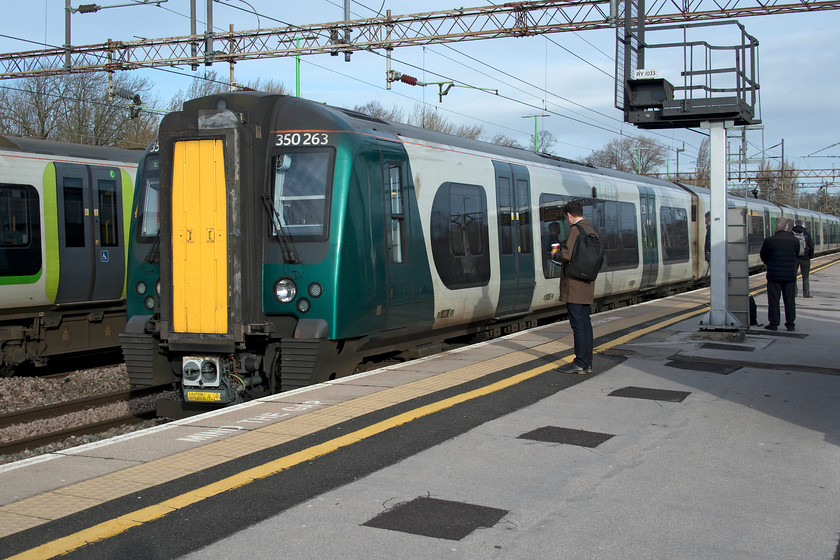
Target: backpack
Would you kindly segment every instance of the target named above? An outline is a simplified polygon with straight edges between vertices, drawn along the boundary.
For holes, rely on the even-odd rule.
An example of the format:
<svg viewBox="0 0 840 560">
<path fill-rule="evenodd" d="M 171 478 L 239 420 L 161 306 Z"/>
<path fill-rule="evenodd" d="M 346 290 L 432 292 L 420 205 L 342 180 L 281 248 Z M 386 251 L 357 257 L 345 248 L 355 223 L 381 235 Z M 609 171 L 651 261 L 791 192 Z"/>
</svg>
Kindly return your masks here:
<svg viewBox="0 0 840 560">
<path fill-rule="evenodd" d="M 579 229 L 579 235 L 574 246 L 570 262 L 565 265 L 564 274 L 572 278 L 585 281 L 594 281 L 600 271 L 604 257 L 604 249 L 600 239 L 596 234 L 588 234 L 579 224 L 575 224 Z"/>
<path fill-rule="evenodd" d="M 797 255 L 800 257 L 807 255 L 807 243 L 805 234 L 802 232 L 798 232 L 794 231 L 793 233 L 799 242 L 799 250 Z"/>
</svg>

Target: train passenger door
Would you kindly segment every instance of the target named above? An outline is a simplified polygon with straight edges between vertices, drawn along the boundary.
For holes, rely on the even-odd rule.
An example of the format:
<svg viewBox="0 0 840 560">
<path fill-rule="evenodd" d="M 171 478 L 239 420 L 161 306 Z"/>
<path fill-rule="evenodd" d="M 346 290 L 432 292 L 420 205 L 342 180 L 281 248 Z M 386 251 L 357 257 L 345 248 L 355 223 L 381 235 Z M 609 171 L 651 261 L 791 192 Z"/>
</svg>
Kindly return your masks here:
<svg viewBox="0 0 840 560">
<path fill-rule="evenodd" d="M 642 271 L 641 288 L 646 288 L 654 286 L 658 271 L 658 243 L 655 192 L 649 187 L 639 186 L 640 198 L 641 235 L 642 247 Z"/>
<path fill-rule="evenodd" d="M 528 171 L 524 166 L 493 161 L 496 178 L 500 276 L 500 291 L 496 314 L 502 316 L 527 311 L 530 306 L 535 285 L 535 278 L 531 219 L 532 213 L 530 198 L 530 183 Z"/>
<path fill-rule="evenodd" d="M 56 303 L 87 301 L 117 300 L 122 298 L 124 289 L 125 265 L 122 174 L 119 168 L 60 163 L 56 163 L 56 205 L 59 272 L 56 296 Z"/>
<path fill-rule="evenodd" d="M 406 199 L 408 193 L 405 155 L 397 150 L 385 152 L 383 149 L 383 180 L 385 205 L 386 241 L 386 286 L 387 290 L 386 305 L 383 313 L 385 330 L 405 327 L 411 319 L 414 296 L 414 274 L 408 245 L 410 225 L 409 206 Z"/>
</svg>

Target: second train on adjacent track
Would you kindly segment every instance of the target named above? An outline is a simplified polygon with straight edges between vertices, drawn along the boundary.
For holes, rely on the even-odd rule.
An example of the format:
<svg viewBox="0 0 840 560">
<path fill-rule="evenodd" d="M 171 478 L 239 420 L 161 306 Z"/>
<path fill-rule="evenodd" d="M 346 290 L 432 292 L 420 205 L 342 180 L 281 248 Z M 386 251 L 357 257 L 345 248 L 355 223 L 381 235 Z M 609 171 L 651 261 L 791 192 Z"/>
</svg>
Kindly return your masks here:
<svg viewBox="0 0 840 560">
<path fill-rule="evenodd" d="M 129 269 L 129 315 L 132 297 L 141 298 L 122 343 L 133 384 L 179 382 L 184 402 L 219 405 L 239 402 L 250 393 L 272 393 L 348 375 L 366 357 L 385 354 L 415 356 L 437 351 L 444 341 L 459 337 L 487 338 L 556 320 L 564 312 L 558 293 L 560 270 L 547 259 L 554 228 L 564 239 L 563 205 L 576 198 L 605 243 L 605 263 L 596 283 L 597 306 L 614 306 L 690 288 L 708 280 L 703 248 L 709 191 L 416 128 L 288 96 L 254 93 L 229 93 L 192 100 L 162 120 L 158 151 L 140 166 L 155 179 L 138 181 L 132 234 L 134 270 L 146 275 L 141 288 Z M 728 203 L 746 210 L 751 265 L 758 265 L 757 250 L 782 215 L 805 220 L 820 253 L 840 248 L 840 219 L 825 214 L 732 197 Z"/>
</svg>

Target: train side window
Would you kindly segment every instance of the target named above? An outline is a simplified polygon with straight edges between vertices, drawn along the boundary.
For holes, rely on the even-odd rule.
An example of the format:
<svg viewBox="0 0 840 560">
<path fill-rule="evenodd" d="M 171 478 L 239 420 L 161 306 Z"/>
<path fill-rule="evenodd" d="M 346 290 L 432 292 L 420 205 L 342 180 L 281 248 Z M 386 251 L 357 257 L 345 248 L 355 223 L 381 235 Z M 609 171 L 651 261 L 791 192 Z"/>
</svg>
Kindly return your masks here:
<svg viewBox="0 0 840 560">
<path fill-rule="evenodd" d="M 489 238 L 487 200 L 485 191 L 481 186 L 447 182 L 442 184 L 435 195 L 432 207 L 430 226 L 432 253 L 435 267 L 444 285 L 450 289 L 457 289 L 487 285 L 490 278 L 490 258 L 488 248 Z"/>
<path fill-rule="evenodd" d="M 684 208 L 661 206 L 660 211 L 662 258 L 664 264 L 672 264 L 684 262 L 688 262 L 690 253 L 688 229 L 688 213 Z"/>
<path fill-rule="evenodd" d="M 570 197 L 544 193 L 540 195 L 539 207 L 540 233 L 542 252 L 543 274 L 545 278 L 559 278 L 562 274 L 562 267 L 551 260 L 551 246 L 555 243 L 561 243 L 566 237 L 566 225 L 563 207 Z"/>
<path fill-rule="evenodd" d="M 388 165 L 388 178 L 391 222 L 389 243 L 392 261 L 396 263 L 404 263 L 405 232 L 405 219 L 404 210 L 402 176 L 400 165 Z"/>
<path fill-rule="evenodd" d="M 146 163 L 143 175 L 142 197 L 141 201 L 142 207 L 142 215 L 140 227 L 140 235 L 144 238 L 154 238 L 158 236 L 159 230 L 159 162 L 157 155 L 149 155 L 146 160 Z"/>
<path fill-rule="evenodd" d="M 64 214 L 65 224 L 65 241 L 66 247 L 85 247 L 86 244 L 84 226 L 84 211 L 83 182 L 81 178 L 69 177 L 64 177 L 63 182 Z"/>
<path fill-rule="evenodd" d="M 764 237 L 764 217 L 760 216 L 750 215 L 748 221 L 748 250 L 749 254 L 758 254 L 763 243 Z"/>
<path fill-rule="evenodd" d="M 114 247 L 119 245 L 119 214 L 118 200 L 115 180 L 102 180 L 98 182 L 99 224 L 100 244 L 104 247 Z"/>
<path fill-rule="evenodd" d="M 38 194 L 34 187 L 27 185 L 0 184 L 0 276 L 35 276 L 41 269 L 40 216 Z"/>
</svg>

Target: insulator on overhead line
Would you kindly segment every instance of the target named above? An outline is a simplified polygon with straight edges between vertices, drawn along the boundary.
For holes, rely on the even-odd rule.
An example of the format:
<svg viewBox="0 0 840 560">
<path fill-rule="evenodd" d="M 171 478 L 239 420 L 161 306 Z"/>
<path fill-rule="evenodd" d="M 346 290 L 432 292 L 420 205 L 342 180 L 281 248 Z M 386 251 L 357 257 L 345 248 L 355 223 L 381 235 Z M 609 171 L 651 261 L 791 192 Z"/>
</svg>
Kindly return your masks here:
<svg viewBox="0 0 840 560">
<path fill-rule="evenodd" d="M 402 74 L 400 78 L 400 81 L 407 84 L 415 86 L 418 85 L 418 79 L 414 77 L 408 75 Z"/>
<path fill-rule="evenodd" d="M 78 6 L 77 11 L 80 13 L 94 13 L 100 10 L 101 6 L 94 4 L 84 4 Z"/>
</svg>

